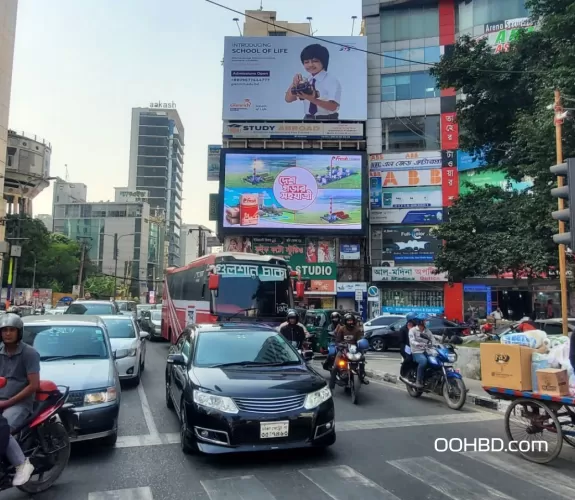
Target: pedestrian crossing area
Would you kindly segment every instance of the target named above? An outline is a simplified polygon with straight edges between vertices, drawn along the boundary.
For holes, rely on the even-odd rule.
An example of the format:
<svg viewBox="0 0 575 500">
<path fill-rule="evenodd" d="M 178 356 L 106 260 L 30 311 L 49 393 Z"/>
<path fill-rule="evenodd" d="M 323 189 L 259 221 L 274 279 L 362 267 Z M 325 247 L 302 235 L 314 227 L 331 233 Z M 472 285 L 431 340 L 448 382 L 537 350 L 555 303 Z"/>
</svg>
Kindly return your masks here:
<svg viewBox="0 0 575 500">
<path fill-rule="evenodd" d="M 277 478 L 270 478 L 263 470 L 253 474 L 200 480 L 201 494 L 182 491 L 170 494 L 170 499 L 233 500 L 287 500 L 296 497 L 300 500 L 408 500 L 423 496 L 429 499 L 474 500 L 517 500 L 526 498 L 563 499 L 573 500 L 575 496 L 575 472 L 567 468 L 565 473 L 552 466 L 543 466 L 526 461 L 518 456 L 505 453 L 472 453 L 450 454 L 446 464 L 440 460 L 444 455 L 415 457 L 384 461 L 371 470 L 370 478 L 348 465 L 323 466 L 290 471 L 289 480 L 292 489 L 281 488 Z M 90 493 L 82 499 L 76 492 L 74 500 L 162 500 L 165 495 L 159 492 L 155 493 L 153 486 Z M 464 461 L 468 461 L 465 471 L 471 475 L 464 473 L 461 466 Z M 61 490 L 61 500 L 67 500 L 65 490 Z M 297 494 L 293 492 L 293 484 L 298 484 Z M 374 477 L 373 470 L 379 471 Z"/>
</svg>

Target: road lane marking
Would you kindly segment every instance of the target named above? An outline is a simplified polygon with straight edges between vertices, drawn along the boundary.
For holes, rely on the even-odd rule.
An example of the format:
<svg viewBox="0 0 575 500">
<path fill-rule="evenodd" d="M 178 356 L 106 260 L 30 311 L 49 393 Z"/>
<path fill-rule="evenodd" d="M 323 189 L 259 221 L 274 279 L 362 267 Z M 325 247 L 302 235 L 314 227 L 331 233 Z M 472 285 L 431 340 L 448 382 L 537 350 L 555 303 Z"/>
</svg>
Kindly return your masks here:
<svg viewBox="0 0 575 500">
<path fill-rule="evenodd" d="M 557 471 L 550 467 L 546 467 L 526 460 L 510 453 L 494 453 L 468 452 L 463 455 L 511 475 L 518 479 L 539 487 L 548 491 L 562 498 L 571 499 L 575 498 L 575 483 L 573 479 L 564 474 Z"/>
<path fill-rule="evenodd" d="M 88 500 L 153 500 L 152 490 L 148 487 L 140 487 L 142 488 L 127 489 L 99 492 L 89 493 Z"/>
<path fill-rule="evenodd" d="M 381 419 L 353 420 L 354 421 L 336 421 L 336 432 L 342 432 L 400 428 L 420 426 L 454 424 L 472 423 L 497 420 L 502 420 L 502 415 L 495 413 L 481 412 L 466 414 L 447 414 L 427 416 L 403 417 L 396 417 Z M 180 437 L 179 433 L 172 433 L 160 434 L 158 433 L 154 435 L 150 434 L 143 435 L 121 436 L 117 439 L 116 448 L 124 448 L 158 446 L 176 444 L 180 442 Z"/>
<path fill-rule="evenodd" d="M 149 431 L 150 435 L 154 436 L 158 436 L 159 434 L 158 430 L 155 424 L 153 417 L 142 383 L 138 384 L 138 392 L 140 400 L 145 421 Z"/>
<path fill-rule="evenodd" d="M 199 481 L 211 500 L 275 500 L 275 496 L 271 494 L 261 482 L 254 475 L 242 476 L 212 480 L 207 480 Z"/>
<path fill-rule="evenodd" d="M 326 494 L 334 500 L 339 500 L 355 498 L 363 500 L 400 500 L 395 495 L 361 474 L 351 467 L 344 465 L 338 466 L 333 466 L 299 470 L 300 475 L 301 474 L 314 484 Z"/>
<path fill-rule="evenodd" d="M 513 498 L 478 481 L 436 461 L 430 457 L 417 457 L 386 462 L 410 476 L 415 478 L 453 500 L 513 500 Z"/>
</svg>

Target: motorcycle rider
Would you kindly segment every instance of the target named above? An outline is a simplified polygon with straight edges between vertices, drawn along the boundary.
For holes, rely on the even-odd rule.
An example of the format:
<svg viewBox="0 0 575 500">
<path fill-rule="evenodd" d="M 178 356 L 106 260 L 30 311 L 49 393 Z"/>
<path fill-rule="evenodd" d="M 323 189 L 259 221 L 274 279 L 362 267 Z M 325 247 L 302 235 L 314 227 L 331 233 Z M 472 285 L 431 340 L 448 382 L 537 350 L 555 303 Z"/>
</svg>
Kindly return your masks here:
<svg viewBox="0 0 575 500">
<path fill-rule="evenodd" d="M 436 343 L 433 335 L 426 325 L 426 316 L 417 316 L 415 319 L 416 326 L 415 326 L 409 330 L 409 343 L 411 352 L 413 359 L 418 365 L 416 383 L 416 387 L 423 388 L 423 382 L 427 361 L 426 349 Z"/>
<path fill-rule="evenodd" d="M 304 324 L 300 323 L 298 324 L 303 328 L 306 338 L 310 336 L 309 332 L 305 326 Z M 278 331 L 281 331 L 281 327 L 282 328 L 286 326 L 289 325 L 289 321 L 286 320 L 279 326 Z M 299 319 L 299 314 L 296 312 L 298 311 L 292 310 L 291 309 L 287 312 L 294 312 L 297 314 Z"/>
<path fill-rule="evenodd" d="M 345 313 L 343 320 L 344 320 L 343 324 L 337 327 L 335 331 L 335 341 L 336 345 L 343 343 L 357 345 L 357 342 L 363 338 L 363 331 L 357 324 L 356 316 L 351 313 Z M 331 372 L 330 383 L 331 390 L 335 387 L 336 373 L 335 367 L 341 358 L 341 353 L 337 352 L 334 362 L 334 368 Z M 361 383 L 368 385 L 369 381 L 365 379 L 364 366 L 360 365 L 361 374 L 360 375 Z"/>
<path fill-rule="evenodd" d="M 405 376 L 404 372 L 409 363 L 413 361 L 409 345 L 409 332 L 415 325 L 415 319 L 418 315 L 415 313 L 411 313 L 406 315 L 407 323 L 399 330 L 400 340 L 400 353 L 403 359 L 403 361 L 400 370 L 400 376 Z"/>
<path fill-rule="evenodd" d="M 305 331 L 303 327 L 299 322 L 299 317 L 298 313 L 294 310 L 289 310 L 287 316 L 287 323 L 284 323 L 279 332 L 288 342 L 296 342 L 298 349 L 302 349 L 303 343 L 305 341 L 306 337 Z"/>
<path fill-rule="evenodd" d="M 341 320 L 341 316 L 338 311 L 334 311 L 330 316 L 330 320 L 331 320 L 330 324 L 328 328 L 328 333 L 332 337 L 330 340 L 330 344 L 334 344 L 335 332 L 340 325 L 342 324 Z M 330 371 L 333 365 L 334 360 L 336 355 L 328 355 L 323 365 L 323 369 Z"/>
<path fill-rule="evenodd" d="M 18 428 L 31 414 L 35 398 L 35 394 L 39 387 L 40 377 L 40 355 L 35 349 L 22 341 L 24 326 L 21 318 L 17 314 L 8 313 L 0 318 L 0 332 L 3 343 L 0 347 L 0 377 L 7 378 L 7 384 L 0 391 L 0 411 L 12 430 Z M 6 451 L 6 456 L 8 460 L 16 469 L 12 484 L 17 487 L 27 483 L 35 468 L 25 456 L 17 441 L 11 435 Z"/>
</svg>

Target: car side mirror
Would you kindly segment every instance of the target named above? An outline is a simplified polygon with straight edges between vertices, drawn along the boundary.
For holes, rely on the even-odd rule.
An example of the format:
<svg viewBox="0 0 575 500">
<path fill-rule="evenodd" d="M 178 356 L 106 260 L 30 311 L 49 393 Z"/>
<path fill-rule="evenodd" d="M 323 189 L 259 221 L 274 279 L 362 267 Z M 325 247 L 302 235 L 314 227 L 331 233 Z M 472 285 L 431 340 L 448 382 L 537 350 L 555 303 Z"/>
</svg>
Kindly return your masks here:
<svg viewBox="0 0 575 500">
<path fill-rule="evenodd" d="M 300 300 L 302 300 L 304 298 L 305 294 L 305 285 L 303 281 L 296 281 L 296 297 Z"/>
<path fill-rule="evenodd" d="M 216 274 L 210 274 L 208 280 L 208 286 L 209 290 L 213 291 L 217 291 L 219 288 L 219 284 L 220 276 Z"/>
<path fill-rule="evenodd" d="M 139 335 L 140 337 L 140 339 L 147 339 L 149 337 L 149 333 L 144 331 L 140 331 Z"/>
<path fill-rule="evenodd" d="M 309 361 L 313 360 L 314 356 L 314 355 L 313 351 L 309 350 L 311 351 L 304 351 L 302 355 L 305 361 Z"/>
<path fill-rule="evenodd" d="M 117 351 L 113 351 L 112 354 L 113 359 L 117 359 Z"/>
<path fill-rule="evenodd" d="M 172 365 L 179 366 L 185 366 L 186 362 L 184 356 L 181 354 L 170 354 L 167 359 L 167 363 Z"/>
</svg>

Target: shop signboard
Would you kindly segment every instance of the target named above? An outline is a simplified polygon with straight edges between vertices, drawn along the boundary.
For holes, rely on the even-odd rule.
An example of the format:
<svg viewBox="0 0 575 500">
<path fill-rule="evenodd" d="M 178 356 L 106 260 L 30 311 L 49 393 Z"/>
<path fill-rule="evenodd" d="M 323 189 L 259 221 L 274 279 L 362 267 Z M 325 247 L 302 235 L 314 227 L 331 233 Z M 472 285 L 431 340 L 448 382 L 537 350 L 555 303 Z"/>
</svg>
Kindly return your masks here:
<svg viewBox="0 0 575 500">
<path fill-rule="evenodd" d="M 477 169 L 485 166 L 485 158 L 481 152 L 477 154 L 458 150 L 457 153 L 457 168 L 459 172 L 464 171 Z"/>
<path fill-rule="evenodd" d="M 506 20 L 495 21 L 484 25 L 484 34 L 475 39 L 485 39 L 488 45 L 493 47 L 495 53 L 508 52 L 510 45 L 518 37 L 520 32 L 525 31 L 529 32 L 537 29 L 534 21 L 526 17 Z"/>
<path fill-rule="evenodd" d="M 400 224 L 423 225 L 436 225 L 444 222 L 444 209 L 427 209 L 423 210 L 405 209 L 375 209 L 370 211 L 370 224 Z"/>
<path fill-rule="evenodd" d="M 381 172 L 390 170 L 413 169 L 420 169 L 441 168 L 441 151 L 427 151 L 425 152 L 395 153 L 389 153 L 373 154 L 369 155 L 369 172 Z"/>
<path fill-rule="evenodd" d="M 447 281 L 447 273 L 442 273 L 436 274 L 436 267 L 425 267 L 404 266 L 400 267 L 372 267 L 372 281 L 376 282 L 380 282 L 384 281 L 389 282 L 443 282 Z"/>
<path fill-rule="evenodd" d="M 218 215 L 219 194 L 217 193 L 210 193 L 209 196 L 209 221 L 217 221 Z"/>
<path fill-rule="evenodd" d="M 354 244 L 350 244 L 340 243 L 339 247 L 340 249 L 340 260 L 360 260 L 360 243 Z"/>
<path fill-rule="evenodd" d="M 310 238 L 255 237 L 231 237 L 224 238 L 224 251 L 240 251 L 262 255 L 271 255 L 285 259 L 293 269 L 301 273 L 302 280 L 337 280 L 337 268 L 335 256 L 335 241 Z"/>
<path fill-rule="evenodd" d="M 364 154 L 320 151 L 288 151 L 276 152 L 248 150 L 240 152 L 226 149 L 222 154 L 223 160 L 220 190 L 224 199 L 219 221 L 222 232 L 229 234 L 244 234 L 248 231 L 255 235 L 292 234 L 299 236 L 303 234 L 363 234 L 364 212 L 362 200 L 364 181 Z"/>
<path fill-rule="evenodd" d="M 363 293 L 367 293 L 367 284 L 364 282 L 337 282 L 337 294 L 354 294 L 358 289 Z"/>
<path fill-rule="evenodd" d="M 311 40 L 305 36 L 285 37 L 243 37 L 224 37 L 224 51 L 223 120 L 298 120 L 365 121 L 367 117 L 367 37 L 327 37 Z M 322 101 L 337 102 L 337 110 L 322 107 Z M 316 60 L 312 66 L 303 61 Z"/>
<path fill-rule="evenodd" d="M 451 150 L 458 149 L 459 145 L 458 125 L 456 121 L 456 112 L 451 113 L 443 113 L 440 118 L 441 126 L 441 146 L 443 150 Z"/>
<path fill-rule="evenodd" d="M 420 314 L 439 315 L 444 313 L 444 307 L 422 306 L 388 306 L 382 305 L 382 313 L 393 314 L 406 314 L 413 313 Z"/>
<path fill-rule="evenodd" d="M 448 207 L 452 206 L 455 200 L 459 194 L 459 174 L 456 167 L 443 167 L 442 184 L 442 204 L 444 207 Z"/>
<path fill-rule="evenodd" d="M 208 166 L 207 171 L 207 181 L 218 181 L 220 177 L 220 163 L 221 145 L 208 145 L 208 157 L 207 162 Z"/>
<path fill-rule="evenodd" d="M 259 122 L 247 123 L 228 122 L 224 124 L 223 137 L 229 139 L 293 139 L 297 138 L 308 139 L 348 139 L 359 140 L 364 138 L 364 123 L 293 123 L 273 122 L 257 123 Z"/>
<path fill-rule="evenodd" d="M 413 226 L 384 226 L 381 228 L 382 248 L 382 253 L 381 260 L 388 261 L 392 261 L 398 264 L 407 263 L 411 264 L 416 263 L 428 263 L 433 262 L 441 247 L 441 242 L 432 236 L 432 231 L 435 227 Z"/>
<path fill-rule="evenodd" d="M 442 179 L 442 171 L 438 168 L 433 169 L 417 170 L 410 170 L 406 169 L 402 170 L 370 171 L 370 179 L 375 178 L 380 178 L 382 187 L 409 187 L 432 186 L 436 186 L 441 185 Z"/>
<path fill-rule="evenodd" d="M 480 170 L 471 170 L 459 173 L 459 179 L 460 185 L 459 189 L 461 194 L 466 194 L 471 190 L 467 184 L 482 187 L 486 185 L 493 186 L 498 186 L 507 191 L 512 191 L 516 190 L 520 191 L 533 188 L 533 178 L 529 177 L 525 177 L 520 183 L 507 178 L 505 172 L 491 169 L 482 169 Z"/>
<path fill-rule="evenodd" d="M 441 208 L 443 205 L 442 192 L 441 187 L 437 188 L 433 187 L 426 187 L 422 188 L 382 188 L 382 201 L 381 205 L 373 204 L 370 208 L 375 209 L 381 208 L 386 209 L 395 209 L 418 208 L 422 209 L 433 208 Z"/>
</svg>

